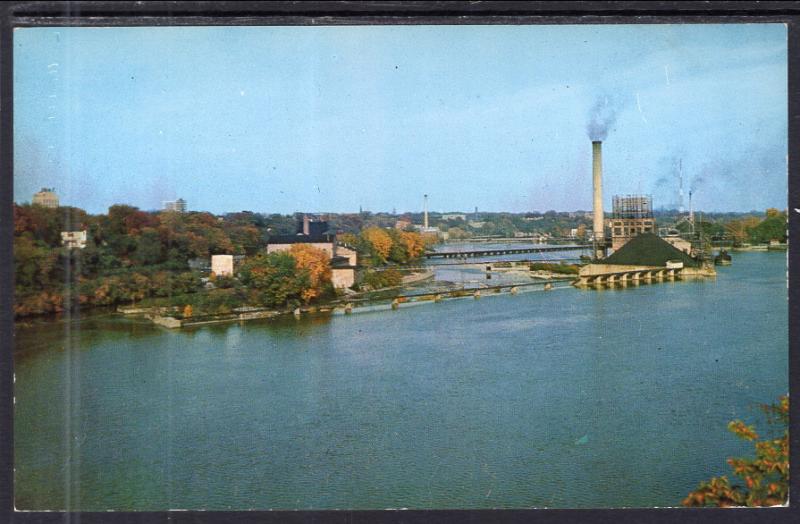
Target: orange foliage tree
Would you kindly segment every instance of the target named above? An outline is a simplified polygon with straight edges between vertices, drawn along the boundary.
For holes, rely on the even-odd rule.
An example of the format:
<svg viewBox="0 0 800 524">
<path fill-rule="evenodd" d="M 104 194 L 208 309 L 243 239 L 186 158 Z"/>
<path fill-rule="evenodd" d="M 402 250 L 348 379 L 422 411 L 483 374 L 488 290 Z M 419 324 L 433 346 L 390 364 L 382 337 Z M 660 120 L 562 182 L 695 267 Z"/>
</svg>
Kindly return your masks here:
<svg viewBox="0 0 800 524">
<path fill-rule="evenodd" d="M 375 254 L 380 258 L 382 262 L 385 262 L 389 255 L 393 244 L 391 237 L 385 230 L 377 227 L 369 227 L 371 228 L 364 229 L 361 234 L 362 238 L 371 244 Z"/>
<path fill-rule="evenodd" d="M 788 499 L 789 452 L 788 434 L 789 396 L 782 396 L 777 404 L 760 406 L 768 416 L 770 423 L 778 423 L 784 427 L 782 434 L 776 438 L 760 438 L 753 425 L 749 426 L 739 420 L 731 421 L 728 426 L 729 430 L 741 439 L 755 443 L 755 459 L 743 458 L 730 458 L 727 462 L 733 469 L 733 474 L 744 480 L 745 485 L 732 484 L 726 476 L 716 477 L 701 483 L 697 490 L 690 493 L 683 501 L 683 506 L 701 507 L 705 506 L 718 507 L 743 506 L 771 506 L 785 504 Z"/>
<path fill-rule="evenodd" d="M 304 244 L 298 243 L 291 246 L 290 253 L 296 262 L 296 266 L 299 271 L 307 271 L 309 276 L 309 287 L 305 288 L 301 293 L 302 299 L 307 303 L 313 299 L 319 297 L 322 293 L 323 287 L 331 281 L 331 272 L 329 255 L 326 251 L 314 247 L 308 244 Z"/>
<path fill-rule="evenodd" d="M 405 248 L 409 258 L 411 259 L 415 259 L 422 255 L 426 247 L 422 237 L 419 233 L 412 232 L 400 231 L 399 233 L 399 237 Z"/>
</svg>

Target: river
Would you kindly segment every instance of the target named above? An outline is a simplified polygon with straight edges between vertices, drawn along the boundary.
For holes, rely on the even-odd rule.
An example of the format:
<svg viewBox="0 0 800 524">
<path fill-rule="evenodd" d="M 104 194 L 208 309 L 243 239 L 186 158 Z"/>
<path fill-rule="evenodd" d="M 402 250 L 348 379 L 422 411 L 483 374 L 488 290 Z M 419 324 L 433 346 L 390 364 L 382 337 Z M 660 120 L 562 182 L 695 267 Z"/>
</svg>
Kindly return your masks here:
<svg viewBox="0 0 800 524">
<path fill-rule="evenodd" d="M 785 253 L 734 253 L 733 266 L 718 268 L 717 279 L 658 283 L 603 291 L 568 289 L 454 300 L 389 310 L 207 326 L 173 331 L 110 314 L 18 325 L 15 355 L 15 485 L 17 509 L 82 510 L 416 508 L 572 508 L 676 506 L 703 478 L 730 473 L 725 458 L 753 450 L 725 430 L 729 419 L 760 420 L 757 404 L 772 401 L 788 390 L 788 316 Z"/>
</svg>

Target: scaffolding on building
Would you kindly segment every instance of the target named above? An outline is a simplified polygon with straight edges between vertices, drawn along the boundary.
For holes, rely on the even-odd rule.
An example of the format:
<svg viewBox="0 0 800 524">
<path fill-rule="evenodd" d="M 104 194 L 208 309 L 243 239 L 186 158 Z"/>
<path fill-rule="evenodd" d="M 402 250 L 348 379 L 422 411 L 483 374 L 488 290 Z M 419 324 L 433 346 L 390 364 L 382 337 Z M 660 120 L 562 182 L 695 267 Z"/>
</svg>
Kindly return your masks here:
<svg viewBox="0 0 800 524">
<path fill-rule="evenodd" d="M 648 195 L 617 195 L 613 197 L 613 213 L 612 215 L 614 219 L 642 219 L 653 218 L 652 196 Z"/>
</svg>

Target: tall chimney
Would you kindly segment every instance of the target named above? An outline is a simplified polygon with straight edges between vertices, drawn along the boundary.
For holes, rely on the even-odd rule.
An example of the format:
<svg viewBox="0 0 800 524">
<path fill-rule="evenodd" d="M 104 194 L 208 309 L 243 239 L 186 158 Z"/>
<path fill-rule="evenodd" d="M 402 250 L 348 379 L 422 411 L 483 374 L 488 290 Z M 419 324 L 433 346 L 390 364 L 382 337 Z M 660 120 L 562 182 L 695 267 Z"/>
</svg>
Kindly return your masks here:
<svg viewBox="0 0 800 524">
<path fill-rule="evenodd" d="M 426 193 L 424 196 L 424 221 L 423 228 L 427 230 L 429 226 L 427 225 L 429 224 L 428 219 L 428 196 Z"/>
<path fill-rule="evenodd" d="M 604 231 L 604 220 L 602 190 L 602 141 L 592 141 L 593 160 L 592 164 L 593 172 L 593 228 L 595 243 L 597 247 L 596 258 L 602 258 L 604 253 L 605 236 Z"/>
</svg>

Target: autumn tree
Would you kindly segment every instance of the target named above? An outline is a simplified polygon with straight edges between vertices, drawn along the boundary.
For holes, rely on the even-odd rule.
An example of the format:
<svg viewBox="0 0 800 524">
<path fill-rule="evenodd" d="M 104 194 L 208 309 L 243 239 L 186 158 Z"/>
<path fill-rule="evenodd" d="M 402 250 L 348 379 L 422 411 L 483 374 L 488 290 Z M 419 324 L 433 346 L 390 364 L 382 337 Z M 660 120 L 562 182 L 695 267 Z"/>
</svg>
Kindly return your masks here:
<svg viewBox="0 0 800 524">
<path fill-rule="evenodd" d="M 331 282 L 331 275 L 330 260 L 327 252 L 307 244 L 298 243 L 293 245 L 290 249 L 290 253 L 295 259 L 297 270 L 307 272 L 308 278 L 309 286 L 301 292 L 302 299 L 307 303 L 321 295 L 324 287 Z"/>
<path fill-rule="evenodd" d="M 362 231 L 361 236 L 365 241 L 369 243 L 373 255 L 382 263 L 388 259 L 393 243 L 389 234 L 386 230 L 376 227 L 371 227 Z"/>
<path fill-rule="evenodd" d="M 417 259 L 425 252 L 425 243 L 422 237 L 419 233 L 413 232 L 399 231 L 399 237 L 400 241 L 404 246 L 410 260 Z"/>
<path fill-rule="evenodd" d="M 745 506 L 771 506 L 784 504 L 788 501 L 789 455 L 788 428 L 789 406 L 789 396 L 780 397 L 778 404 L 760 406 L 766 414 L 770 424 L 777 424 L 784 430 L 775 438 L 762 438 L 756 431 L 754 426 L 746 424 L 740 420 L 731 421 L 728 426 L 729 430 L 741 439 L 755 443 L 755 458 L 730 458 L 727 462 L 733 469 L 733 474 L 744 481 L 744 485 L 731 483 L 727 476 L 716 477 L 701 483 L 697 490 L 690 493 L 683 501 L 683 506 L 716 507 Z"/>
</svg>

